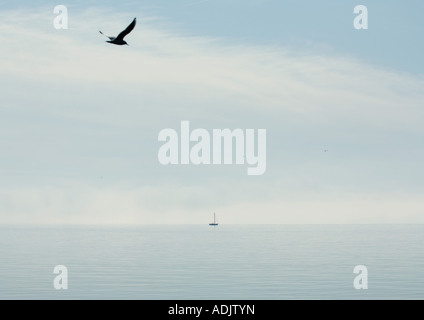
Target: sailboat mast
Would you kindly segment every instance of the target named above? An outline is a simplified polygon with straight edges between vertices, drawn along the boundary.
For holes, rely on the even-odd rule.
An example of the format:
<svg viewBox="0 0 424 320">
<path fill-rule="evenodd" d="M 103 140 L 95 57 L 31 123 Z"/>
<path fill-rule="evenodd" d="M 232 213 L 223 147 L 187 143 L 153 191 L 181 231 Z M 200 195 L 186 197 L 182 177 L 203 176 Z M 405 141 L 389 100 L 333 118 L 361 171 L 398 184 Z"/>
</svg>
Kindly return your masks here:
<svg viewBox="0 0 424 320">
<path fill-rule="evenodd" d="M 212 222 L 208 224 L 211 226 L 217 226 L 218 225 L 216 221 L 216 214 L 214 211 L 214 219 L 212 224 Z"/>
</svg>

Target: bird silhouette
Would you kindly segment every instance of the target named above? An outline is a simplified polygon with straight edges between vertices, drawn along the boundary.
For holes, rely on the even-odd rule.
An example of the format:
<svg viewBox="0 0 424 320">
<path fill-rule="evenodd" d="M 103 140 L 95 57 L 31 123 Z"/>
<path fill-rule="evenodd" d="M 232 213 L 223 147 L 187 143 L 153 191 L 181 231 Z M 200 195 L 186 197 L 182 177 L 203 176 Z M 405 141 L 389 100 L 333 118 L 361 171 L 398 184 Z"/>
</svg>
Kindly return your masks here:
<svg viewBox="0 0 424 320">
<path fill-rule="evenodd" d="M 127 28 L 120 33 L 119 34 L 117 37 L 112 37 L 105 35 L 102 31 L 98 31 L 103 35 L 104 35 L 110 39 L 111 40 L 107 41 L 106 42 L 117 45 L 128 45 L 128 44 L 124 39 L 125 36 L 131 32 L 134 28 L 136 24 L 136 18 L 134 18 L 134 19 Z"/>
</svg>

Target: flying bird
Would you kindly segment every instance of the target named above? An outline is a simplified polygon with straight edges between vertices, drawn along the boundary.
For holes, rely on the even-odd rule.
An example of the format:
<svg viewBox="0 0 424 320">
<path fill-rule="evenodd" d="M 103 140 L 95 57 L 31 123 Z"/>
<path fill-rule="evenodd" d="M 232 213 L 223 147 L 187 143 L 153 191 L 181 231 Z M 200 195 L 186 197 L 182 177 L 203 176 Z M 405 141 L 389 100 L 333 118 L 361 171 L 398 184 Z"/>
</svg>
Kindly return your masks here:
<svg viewBox="0 0 424 320">
<path fill-rule="evenodd" d="M 117 45 L 128 45 L 126 41 L 124 40 L 123 40 L 125 36 L 131 32 L 134 28 L 136 24 L 136 18 L 134 18 L 134 19 L 128 27 L 124 30 L 116 37 L 112 37 L 105 35 L 102 31 L 98 31 L 103 35 L 104 35 L 110 39 L 110 41 L 106 41 L 106 42 Z"/>
</svg>

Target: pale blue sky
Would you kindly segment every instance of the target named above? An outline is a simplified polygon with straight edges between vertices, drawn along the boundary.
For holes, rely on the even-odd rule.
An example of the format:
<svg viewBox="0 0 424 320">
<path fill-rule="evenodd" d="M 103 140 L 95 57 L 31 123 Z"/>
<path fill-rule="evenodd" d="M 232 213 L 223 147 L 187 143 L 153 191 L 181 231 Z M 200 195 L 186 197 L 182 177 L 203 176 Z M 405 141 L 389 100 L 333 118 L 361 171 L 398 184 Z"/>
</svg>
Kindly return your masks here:
<svg viewBox="0 0 424 320">
<path fill-rule="evenodd" d="M 0 221 L 6 223 L 206 223 L 214 210 L 222 223 L 411 223 L 424 222 L 422 197 L 424 176 L 423 125 L 424 113 L 422 21 L 423 3 L 414 0 L 405 7 L 393 1 L 358 2 L 354 1 L 185 1 L 71 1 L 68 6 L 70 30 L 55 30 L 53 8 L 59 3 L 42 1 L 0 2 L 0 32 L 9 40 L 0 53 L 0 84 L 2 88 L 2 105 L 0 109 Z M 179 129 L 180 120 L 189 120 L 193 128 L 265 128 L 268 140 L 266 174 L 258 177 L 246 176 L 246 166 L 161 166 L 157 160 L 157 134 L 164 128 Z M 139 19 L 135 30 L 127 37 L 130 47 L 117 47 L 106 44 L 98 29 L 110 34 L 121 31 L 135 16 Z M 353 7 L 358 4 L 366 4 L 369 11 L 369 29 L 361 32 L 353 28 Z"/>
<path fill-rule="evenodd" d="M 238 0 L 177 0 L 119 1 L 75 0 L 66 2 L 34 0 L 36 1 L 0 1 L 0 10 L 27 7 L 53 7 L 58 4 L 63 4 L 71 9 L 80 10 L 88 7 L 97 8 L 110 8 L 117 12 L 143 12 L 144 15 L 161 17 L 164 24 L 173 26 L 187 35 L 222 37 L 237 42 L 300 47 L 315 52 L 326 47 L 333 53 L 350 54 L 371 63 L 419 74 L 424 74 L 424 67 L 420 60 L 424 54 L 423 35 L 422 31 L 424 26 L 422 15 L 424 11 L 424 2 L 417 0 L 411 0 L 404 4 L 393 0 L 379 0 L 369 1 L 347 0 L 342 1 L 332 0 L 313 1 L 307 0 L 252 0 L 248 1 Z M 360 4 L 366 5 L 369 11 L 369 30 L 360 33 L 352 28 L 353 8 Z"/>
</svg>

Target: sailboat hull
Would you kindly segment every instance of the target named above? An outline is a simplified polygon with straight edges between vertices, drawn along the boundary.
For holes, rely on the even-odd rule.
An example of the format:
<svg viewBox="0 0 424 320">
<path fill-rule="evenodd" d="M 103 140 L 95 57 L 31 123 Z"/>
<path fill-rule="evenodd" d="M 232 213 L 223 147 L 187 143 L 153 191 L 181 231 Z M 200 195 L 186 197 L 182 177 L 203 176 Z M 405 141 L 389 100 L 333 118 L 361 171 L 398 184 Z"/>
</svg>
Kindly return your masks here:
<svg viewBox="0 0 424 320">
<path fill-rule="evenodd" d="M 218 226 L 218 223 L 211 223 L 208 225 L 213 226 Z"/>
</svg>

